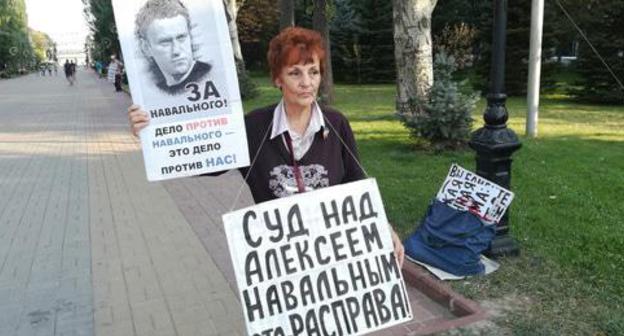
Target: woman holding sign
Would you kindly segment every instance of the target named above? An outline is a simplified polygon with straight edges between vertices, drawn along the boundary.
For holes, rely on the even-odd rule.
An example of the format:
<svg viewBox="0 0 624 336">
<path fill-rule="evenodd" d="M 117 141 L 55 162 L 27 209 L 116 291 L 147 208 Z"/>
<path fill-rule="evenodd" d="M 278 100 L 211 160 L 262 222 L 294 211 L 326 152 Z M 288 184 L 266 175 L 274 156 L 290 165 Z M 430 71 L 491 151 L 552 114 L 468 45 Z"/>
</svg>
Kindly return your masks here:
<svg viewBox="0 0 624 336">
<path fill-rule="evenodd" d="M 355 141 L 349 122 L 341 113 L 331 108 L 319 105 L 316 100 L 326 61 L 326 54 L 320 34 L 311 30 L 295 27 L 285 29 L 272 39 L 269 46 L 268 59 L 273 83 L 282 91 L 282 100 L 277 104 L 255 110 L 246 115 L 245 120 L 249 150 L 252 161 L 250 167 L 241 168 L 241 172 L 252 193 L 256 203 L 262 202 L 303 192 L 358 180 L 365 178 L 365 174 L 359 162 Z M 128 113 L 132 131 L 135 135 L 149 123 L 149 116 L 138 106 L 134 105 L 129 108 Z M 401 265 L 403 258 L 403 247 L 397 234 L 392 230 L 395 252 Z"/>
</svg>

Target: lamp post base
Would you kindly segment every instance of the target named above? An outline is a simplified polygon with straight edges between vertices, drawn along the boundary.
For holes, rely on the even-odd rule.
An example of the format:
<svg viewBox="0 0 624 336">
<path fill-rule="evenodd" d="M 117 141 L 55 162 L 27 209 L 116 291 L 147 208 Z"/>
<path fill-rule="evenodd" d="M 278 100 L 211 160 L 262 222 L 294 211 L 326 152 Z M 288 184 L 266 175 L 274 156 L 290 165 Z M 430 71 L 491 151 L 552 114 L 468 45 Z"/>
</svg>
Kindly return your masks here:
<svg viewBox="0 0 624 336">
<path fill-rule="evenodd" d="M 521 147 L 521 143 L 513 130 L 507 128 L 505 124 L 495 126 L 486 125 L 473 133 L 469 145 L 476 153 L 476 173 L 481 176 L 505 188 L 510 189 L 511 183 L 511 172 L 512 154 Z M 519 246 L 518 242 L 509 236 L 509 216 L 510 208 L 497 224 L 496 231 L 496 235 L 486 255 L 494 257 L 507 256 L 515 256 L 519 255 Z M 493 111 L 497 109 L 503 111 L 506 115 L 506 110 L 504 106 L 492 106 Z"/>
</svg>

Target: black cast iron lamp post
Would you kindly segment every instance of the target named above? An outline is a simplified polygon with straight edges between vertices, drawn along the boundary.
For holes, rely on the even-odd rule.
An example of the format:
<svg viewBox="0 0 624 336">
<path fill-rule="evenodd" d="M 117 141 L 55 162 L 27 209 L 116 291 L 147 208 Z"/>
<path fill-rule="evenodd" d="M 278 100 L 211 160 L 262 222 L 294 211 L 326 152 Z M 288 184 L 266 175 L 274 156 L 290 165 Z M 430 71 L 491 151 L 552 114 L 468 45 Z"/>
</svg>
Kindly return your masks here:
<svg viewBox="0 0 624 336">
<path fill-rule="evenodd" d="M 487 97 L 487 107 L 484 114 L 485 125 L 473 133 L 469 144 L 472 149 L 476 151 L 476 173 L 510 190 L 512 154 L 522 146 L 513 130 L 507 128 L 508 113 L 505 104 L 507 96 L 504 92 L 505 68 L 505 50 L 507 15 L 507 0 L 494 0 L 494 19 L 491 68 L 490 73 L 490 91 Z M 505 255 L 519 255 L 519 245 L 509 234 L 509 210 L 497 225 L 495 237 L 488 254 L 494 257 Z"/>
</svg>

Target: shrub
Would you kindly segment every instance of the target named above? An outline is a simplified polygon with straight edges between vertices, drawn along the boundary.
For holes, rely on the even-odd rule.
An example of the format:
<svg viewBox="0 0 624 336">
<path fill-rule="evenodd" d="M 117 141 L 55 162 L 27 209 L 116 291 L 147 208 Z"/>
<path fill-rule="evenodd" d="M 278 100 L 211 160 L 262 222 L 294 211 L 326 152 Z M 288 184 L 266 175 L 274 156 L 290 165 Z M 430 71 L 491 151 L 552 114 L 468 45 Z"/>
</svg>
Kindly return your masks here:
<svg viewBox="0 0 624 336">
<path fill-rule="evenodd" d="M 479 97 L 476 92 L 466 89 L 466 81 L 459 82 L 453 79 L 453 74 L 458 67 L 453 57 L 441 52 L 436 55 L 434 63 L 434 82 L 430 90 L 429 96 L 425 101 L 421 101 L 417 98 L 410 99 L 408 106 L 408 112 L 399 113 L 400 120 L 410 131 L 410 135 L 417 139 L 423 139 L 436 150 L 455 149 L 465 146 L 469 138 L 473 120 L 471 114 Z"/>
<path fill-rule="evenodd" d="M 250 76 L 243 63 L 237 60 L 236 65 L 238 77 L 239 88 L 241 96 L 241 99 L 245 100 L 254 98 L 258 96 L 259 92 L 256 84 L 252 80 Z"/>
</svg>

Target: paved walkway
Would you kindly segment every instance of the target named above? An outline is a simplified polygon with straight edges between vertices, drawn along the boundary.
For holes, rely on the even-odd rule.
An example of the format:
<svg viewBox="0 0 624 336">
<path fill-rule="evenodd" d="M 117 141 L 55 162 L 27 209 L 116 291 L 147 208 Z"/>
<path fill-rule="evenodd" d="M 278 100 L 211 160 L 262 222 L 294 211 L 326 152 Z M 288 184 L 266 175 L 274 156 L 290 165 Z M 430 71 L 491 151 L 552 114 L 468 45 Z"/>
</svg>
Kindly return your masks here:
<svg viewBox="0 0 624 336">
<path fill-rule="evenodd" d="M 183 179 L 162 183 L 147 183 L 137 141 L 128 131 L 125 109 L 131 102 L 126 93 L 114 93 L 112 85 L 84 70 L 79 72 L 77 86 L 69 86 L 63 77 L 40 77 L 33 75 L 0 82 L 0 254 L 0 335 L 168 335 L 242 335 L 244 328 L 237 296 L 230 286 L 233 277 L 220 220 L 222 209 L 228 209 L 241 179 L 237 173 L 214 179 Z M 250 204 L 251 198 L 247 192 L 238 206 Z"/>
</svg>

